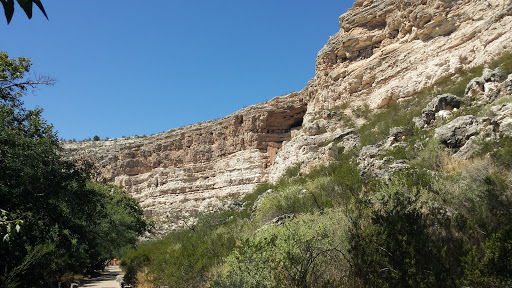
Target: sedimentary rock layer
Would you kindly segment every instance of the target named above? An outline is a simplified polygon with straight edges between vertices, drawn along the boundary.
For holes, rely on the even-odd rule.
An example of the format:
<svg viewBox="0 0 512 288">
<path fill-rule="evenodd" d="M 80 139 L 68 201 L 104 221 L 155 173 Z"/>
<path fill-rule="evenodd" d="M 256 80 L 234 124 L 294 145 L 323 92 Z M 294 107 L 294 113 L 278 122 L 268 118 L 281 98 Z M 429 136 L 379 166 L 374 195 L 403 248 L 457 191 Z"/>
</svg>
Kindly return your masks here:
<svg viewBox="0 0 512 288">
<path fill-rule="evenodd" d="M 319 133 L 312 138 L 306 131 L 299 133 L 289 142 L 284 144 L 268 174 L 272 181 L 278 179 L 288 166 L 295 165 L 287 159 L 307 164 L 311 161 L 318 163 L 325 162 L 329 154 L 322 149 L 322 138 L 335 138 L 343 129 L 343 124 L 324 117 L 327 111 L 347 102 L 367 104 L 374 109 L 383 107 L 391 101 L 398 101 L 402 98 L 406 98 L 427 87 L 433 86 L 438 80 L 455 75 L 458 71 L 487 63 L 508 51 L 512 51 L 512 0 L 358 0 L 348 11 L 339 17 L 340 31 L 330 38 L 324 47 L 319 51 L 316 61 L 316 75 L 300 93 L 304 98 L 308 108 L 304 120 L 304 128 L 314 124 L 326 127 L 323 133 Z"/>
<path fill-rule="evenodd" d="M 72 158 L 92 160 L 96 168 L 96 180 L 120 184 L 140 200 L 147 214 L 157 219 L 161 229 L 167 229 L 164 219 L 175 214 L 186 214 L 194 211 L 216 209 L 233 197 L 250 191 L 259 183 L 266 180 L 276 181 L 288 167 L 296 163 L 303 163 L 306 169 L 327 161 L 336 150 L 328 141 L 336 139 L 339 146 L 352 147 L 358 143 L 342 121 L 328 110 L 347 102 L 366 103 L 373 109 L 382 107 L 391 101 L 410 96 L 440 79 L 454 75 L 457 71 L 486 63 L 512 48 L 512 0 L 357 0 L 353 7 L 339 18 L 340 31 L 332 37 L 318 53 L 315 76 L 302 91 L 243 109 L 222 119 L 196 124 L 155 135 L 84 143 L 65 143 L 64 148 Z"/>
<path fill-rule="evenodd" d="M 166 218 L 176 214 L 185 215 L 192 212 L 213 210 L 226 203 L 232 198 L 251 191 L 259 183 L 265 180 L 265 169 L 271 165 L 282 142 L 291 137 L 291 130 L 301 126 L 306 107 L 298 93 L 293 93 L 286 97 L 280 97 L 267 102 L 249 107 L 221 119 L 196 124 L 154 135 L 133 137 L 100 141 L 90 141 L 75 143 L 67 142 L 63 144 L 65 150 L 72 159 L 84 159 L 93 163 L 95 168 L 94 181 L 109 182 L 124 186 L 127 191 L 138 199 L 148 215 L 158 220 L 162 229 Z"/>
</svg>

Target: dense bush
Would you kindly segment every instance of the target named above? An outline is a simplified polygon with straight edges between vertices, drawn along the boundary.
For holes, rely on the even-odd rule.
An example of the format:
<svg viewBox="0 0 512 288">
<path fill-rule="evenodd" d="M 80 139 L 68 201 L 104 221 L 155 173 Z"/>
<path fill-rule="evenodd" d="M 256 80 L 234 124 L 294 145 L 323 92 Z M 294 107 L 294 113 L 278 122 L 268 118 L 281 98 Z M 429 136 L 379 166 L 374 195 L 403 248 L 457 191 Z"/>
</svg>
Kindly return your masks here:
<svg viewBox="0 0 512 288">
<path fill-rule="evenodd" d="M 208 215 L 200 215 L 198 221 L 193 227 L 173 232 L 162 239 L 150 242 L 142 243 L 135 249 L 125 255 L 121 261 L 121 267 L 126 271 L 125 282 L 136 284 L 142 279 L 137 279 L 137 275 L 141 272 L 145 272 L 155 285 L 178 287 L 199 287 L 208 281 L 212 276 L 212 268 L 219 264 L 222 258 L 228 255 L 235 245 L 235 236 L 237 231 L 230 228 L 227 224 L 232 214 L 229 210 Z"/>
<path fill-rule="evenodd" d="M 459 242 L 454 238 L 450 238 L 451 234 L 446 212 L 432 204 L 430 191 L 423 189 L 420 183 L 425 181 L 413 181 L 399 178 L 388 184 L 384 185 L 379 193 L 374 197 L 368 210 L 368 218 L 356 220 L 350 238 L 351 254 L 355 275 L 362 280 L 366 287 L 454 287 L 455 278 L 450 259 L 446 259 L 447 253 L 446 249 L 452 249 Z"/>
<path fill-rule="evenodd" d="M 355 154 L 351 152 L 338 155 L 339 158 L 325 166 L 320 167 L 303 176 L 296 174 L 290 174 L 284 176 L 274 188 L 274 193 L 267 195 L 260 201 L 260 205 L 255 213 L 255 219 L 264 223 L 276 217 L 287 214 L 308 213 L 312 213 L 336 206 L 350 203 L 351 199 L 363 191 L 363 185 L 366 181 L 361 177 L 360 172 L 354 159 Z"/>
<path fill-rule="evenodd" d="M 307 214 L 295 220 L 289 220 L 280 225 L 270 224 L 264 226 L 253 235 L 243 237 L 233 252 L 226 259 L 225 270 L 219 273 L 213 282 L 211 287 L 338 287 L 349 282 L 349 265 L 345 256 L 347 252 L 345 224 L 348 220 L 338 211 L 330 210 L 322 214 Z"/>
</svg>

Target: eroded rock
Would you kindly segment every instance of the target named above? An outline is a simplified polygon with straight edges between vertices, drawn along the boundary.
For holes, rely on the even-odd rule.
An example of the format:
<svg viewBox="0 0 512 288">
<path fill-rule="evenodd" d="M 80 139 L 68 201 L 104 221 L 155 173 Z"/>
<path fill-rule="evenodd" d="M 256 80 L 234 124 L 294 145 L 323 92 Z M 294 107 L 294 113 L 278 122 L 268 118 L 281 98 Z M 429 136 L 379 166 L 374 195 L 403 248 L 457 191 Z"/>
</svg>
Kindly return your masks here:
<svg viewBox="0 0 512 288">
<path fill-rule="evenodd" d="M 512 6 L 509 1 L 387 0 L 357 0 L 353 7 L 339 18 L 340 31 L 331 37 L 319 52 L 316 60 L 315 75 L 302 91 L 247 108 L 221 119 L 193 125 L 151 136 L 81 143 L 65 144 L 65 149 L 74 159 L 88 159 L 96 164 L 97 171 L 96 180 L 121 184 L 142 203 L 147 215 L 162 220 L 174 213 L 189 215 L 199 210 L 207 211 L 223 206 L 233 198 L 253 190 L 256 185 L 266 180 L 276 181 L 293 163 L 304 163 L 300 168 L 306 170 L 332 159 L 341 147 L 353 147 L 358 144 L 358 135 L 342 133 L 353 126 L 336 119 L 330 109 L 347 102 L 367 103 L 371 108 L 380 108 L 395 100 L 408 97 L 427 87 L 433 86 L 437 80 L 455 75 L 457 71 L 485 64 L 512 49 Z M 446 139 L 447 146 L 460 147 L 475 133 L 473 120 L 469 119 L 469 126 L 440 129 L 439 135 L 451 134 Z M 500 76 L 486 71 L 481 81 L 474 81 L 471 93 L 485 93 L 485 83 L 495 82 Z M 488 88 L 497 97 L 502 97 L 512 89 L 510 75 L 508 85 Z M 373 157 L 375 165 L 398 167 L 404 164 Z M 510 134 L 509 123 L 508 117 L 502 117 L 500 130 Z M 401 143 L 391 134 L 389 148 Z M 495 111 L 499 115 L 508 113 L 504 107 Z M 174 228 L 161 221 L 162 230 Z M 315 120 L 325 121 L 318 125 L 312 124 Z M 341 135 L 345 136 L 326 145 Z"/>
<path fill-rule="evenodd" d="M 160 134 L 102 141 L 89 141 L 77 143 L 64 143 L 63 148 L 70 158 L 90 161 L 95 164 L 96 174 L 94 181 L 109 182 L 122 186 L 140 202 L 146 214 L 157 221 L 157 231 L 164 232 L 173 227 L 166 227 L 165 220 L 171 215 L 190 215 L 200 211 L 213 211 L 224 206 L 233 199 L 252 191 L 260 183 L 266 180 L 266 171 L 272 164 L 283 142 L 291 137 L 291 130 L 301 126 L 306 109 L 305 103 L 297 92 L 287 96 L 278 97 L 270 101 L 249 107 L 219 120 L 209 121 L 171 130 Z"/>
<path fill-rule="evenodd" d="M 448 147 L 453 148 L 459 148 L 463 146 L 470 137 L 477 134 L 479 129 L 479 123 L 476 117 L 469 115 L 464 115 L 466 116 L 461 116 L 446 124 L 440 127 L 435 129 L 435 137 L 443 144 Z"/>
<path fill-rule="evenodd" d="M 503 133 L 506 136 L 512 137 L 512 103 L 503 103 L 505 104 L 494 106 L 493 105 L 492 110 L 496 116 L 495 116 L 494 120 L 499 128 L 499 132 Z"/>
<path fill-rule="evenodd" d="M 432 121 L 436 119 L 436 113 L 443 111 L 449 111 L 460 108 L 462 101 L 459 97 L 451 94 L 444 94 L 436 96 L 431 102 L 430 101 L 427 105 L 422 111 L 422 120 L 425 125 L 429 125 Z M 441 117 L 446 117 L 445 115 L 441 115 Z"/>
</svg>

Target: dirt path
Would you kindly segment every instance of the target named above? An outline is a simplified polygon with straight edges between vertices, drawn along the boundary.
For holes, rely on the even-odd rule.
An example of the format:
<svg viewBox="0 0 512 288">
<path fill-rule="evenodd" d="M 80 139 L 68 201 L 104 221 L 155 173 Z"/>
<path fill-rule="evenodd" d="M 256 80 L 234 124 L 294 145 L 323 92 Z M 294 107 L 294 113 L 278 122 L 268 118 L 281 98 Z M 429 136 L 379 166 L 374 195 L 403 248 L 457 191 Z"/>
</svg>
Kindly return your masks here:
<svg viewBox="0 0 512 288">
<path fill-rule="evenodd" d="M 90 280 L 86 281 L 78 287 L 101 288 L 120 288 L 120 283 L 116 281 L 116 277 L 123 274 L 118 265 L 116 266 L 110 266 L 106 267 L 104 271 L 101 275 Z"/>
</svg>

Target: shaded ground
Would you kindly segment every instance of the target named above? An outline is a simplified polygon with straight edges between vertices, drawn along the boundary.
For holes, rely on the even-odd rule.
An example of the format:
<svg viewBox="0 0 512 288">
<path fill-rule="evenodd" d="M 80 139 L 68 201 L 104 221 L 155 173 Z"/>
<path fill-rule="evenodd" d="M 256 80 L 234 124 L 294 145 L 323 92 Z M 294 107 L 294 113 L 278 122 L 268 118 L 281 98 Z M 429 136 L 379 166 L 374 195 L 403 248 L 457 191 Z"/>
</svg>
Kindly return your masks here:
<svg viewBox="0 0 512 288">
<path fill-rule="evenodd" d="M 115 280 L 118 275 L 123 275 L 122 271 L 120 270 L 119 266 L 108 266 L 100 275 L 89 280 L 83 282 L 79 287 L 100 288 L 120 288 L 120 283 Z"/>
</svg>

